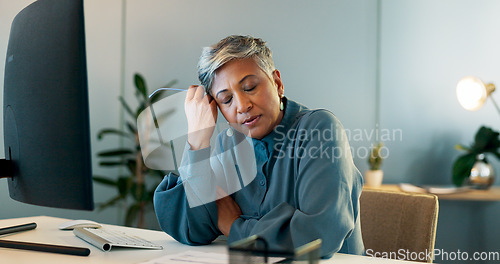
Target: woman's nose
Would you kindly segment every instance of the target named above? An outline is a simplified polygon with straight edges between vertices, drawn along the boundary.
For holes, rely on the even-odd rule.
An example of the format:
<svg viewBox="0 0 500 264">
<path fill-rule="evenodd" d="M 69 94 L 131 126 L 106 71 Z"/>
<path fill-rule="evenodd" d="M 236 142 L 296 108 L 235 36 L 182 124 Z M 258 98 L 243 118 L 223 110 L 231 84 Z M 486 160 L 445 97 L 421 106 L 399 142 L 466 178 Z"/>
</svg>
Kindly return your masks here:
<svg viewBox="0 0 500 264">
<path fill-rule="evenodd" d="M 234 99 L 236 99 L 238 113 L 244 113 L 249 111 L 252 107 L 252 105 L 251 100 L 244 95 L 239 94 L 234 96 Z"/>
</svg>

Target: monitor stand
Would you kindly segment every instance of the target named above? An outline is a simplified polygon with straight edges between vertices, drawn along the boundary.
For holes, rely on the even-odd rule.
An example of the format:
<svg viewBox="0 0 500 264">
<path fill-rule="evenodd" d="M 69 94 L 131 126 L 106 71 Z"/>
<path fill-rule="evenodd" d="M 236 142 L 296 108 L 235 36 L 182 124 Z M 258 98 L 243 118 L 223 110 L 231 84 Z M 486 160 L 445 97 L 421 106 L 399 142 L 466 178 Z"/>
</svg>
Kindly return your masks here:
<svg viewBox="0 0 500 264">
<path fill-rule="evenodd" d="M 12 178 L 15 172 L 15 165 L 13 161 L 11 160 L 4 159 L 0 159 L 0 178 Z"/>
</svg>

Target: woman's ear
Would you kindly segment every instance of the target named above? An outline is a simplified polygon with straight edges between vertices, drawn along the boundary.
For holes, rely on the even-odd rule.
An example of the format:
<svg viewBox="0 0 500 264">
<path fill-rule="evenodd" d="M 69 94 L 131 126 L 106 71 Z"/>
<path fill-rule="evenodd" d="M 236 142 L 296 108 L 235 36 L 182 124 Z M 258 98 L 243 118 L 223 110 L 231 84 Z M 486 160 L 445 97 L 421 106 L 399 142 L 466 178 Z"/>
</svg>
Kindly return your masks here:
<svg viewBox="0 0 500 264">
<path fill-rule="evenodd" d="M 275 69 L 273 72 L 273 78 L 275 85 L 276 83 L 278 95 L 281 97 L 284 95 L 284 87 L 282 82 L 281 77 L 279 70 Z"/>
</svg>

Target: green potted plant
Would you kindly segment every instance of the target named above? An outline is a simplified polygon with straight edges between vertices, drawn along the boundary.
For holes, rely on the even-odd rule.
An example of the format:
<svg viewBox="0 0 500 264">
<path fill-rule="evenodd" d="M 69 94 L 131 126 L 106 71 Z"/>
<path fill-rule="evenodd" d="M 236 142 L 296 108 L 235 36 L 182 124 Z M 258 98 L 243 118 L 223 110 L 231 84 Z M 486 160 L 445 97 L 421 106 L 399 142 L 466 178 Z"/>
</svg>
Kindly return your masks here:
<svg viewBox="0 0 500 264">
<path fill-rule="evenodd" d="M 494 171 L 492 167 L 488 162 L 486 155 L 491 154 L 500 159 L 500 154 L 498 151 L 500 144 L 499 133 L 488 127 L 481 126 L 475 135 L 474 140 L 470 147 L 468 147 L 461 145 L 456 145 L 455 148 L 466 152 L 465 154 L 459 156 L 454 163 L 453 167 L 452 178 L 453 183 L 457 186 L 467 185 L 481 189 L 487 189 L 494 183 Z"/>
<path fill-rule="evenodd" d="M 153 170 L 146 167 L 141 153 L 138 133 L 136 121 L 140 113 L 150 105 L 162 98 L 163 92 L 159 92 L 149 98 L 145 80 L 140 74 L 134 74 L 135 92 L 135 97 L 137 100 L 137 107 L 133 110 L 121 95 L 119 99 L 128 116 L 125 129 L 106 128 L 100 131 L 96 137 L 100 140 L 106 136 L 112 135 L 124 138 L 131 143 L 125 147 L 106 150 L 97 154 L 100 160 L 99 165 L 105 167 L 121 167 L 126 171 L 121 174 L 113 177 L 94 175 L 93 179 L 96 182 L 116 189 L 116 195 L 107 201 L 99 205 L 99 209 L 103 210 L 109 207 L 116 206 L 124 206 L 126 211 L 124 223 L 127 226 L 145 227 L 145 214 L 153 209 L 153 195 L 156 187 L 168 171 L 163 171 Z M 175 79 L 163 87 L 170 87 L 176 83 Z"/>
<path fill-rule="evenodd" d="M 381 149 L 383 148 L 383 144 L 384 143 L 380 142 L 371 148 L 370 155 L 368 161 L 369 165 L 369 169 L 365 173 L 365 186 L 370 187 L 378 187 L 382 184 L 383 178 L 383 170 L 381 170 L 381 166 L 383 161 L 383 158 L 381 154 Z"/>
</svg>

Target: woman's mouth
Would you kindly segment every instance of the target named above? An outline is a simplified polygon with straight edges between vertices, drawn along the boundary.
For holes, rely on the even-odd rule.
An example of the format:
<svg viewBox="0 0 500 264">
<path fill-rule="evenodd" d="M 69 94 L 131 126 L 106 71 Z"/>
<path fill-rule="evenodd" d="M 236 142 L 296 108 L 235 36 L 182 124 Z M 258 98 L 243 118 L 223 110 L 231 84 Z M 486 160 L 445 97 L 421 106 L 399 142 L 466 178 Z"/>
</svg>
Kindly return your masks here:
<svg viewBox="0 0 500 264">
<path fill-rule="evenodd" d="M 253 116 L 249 118 L 246 119 L 243 123 L 243 125 L 251 126 L 255 125 L 258 121 L 260 119 L 261 115 L 256 115 L 258 116 Z"/>
</svg>

